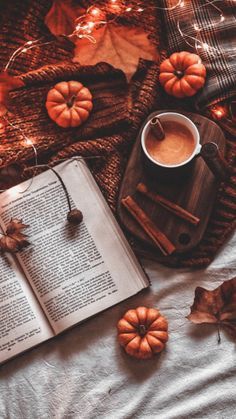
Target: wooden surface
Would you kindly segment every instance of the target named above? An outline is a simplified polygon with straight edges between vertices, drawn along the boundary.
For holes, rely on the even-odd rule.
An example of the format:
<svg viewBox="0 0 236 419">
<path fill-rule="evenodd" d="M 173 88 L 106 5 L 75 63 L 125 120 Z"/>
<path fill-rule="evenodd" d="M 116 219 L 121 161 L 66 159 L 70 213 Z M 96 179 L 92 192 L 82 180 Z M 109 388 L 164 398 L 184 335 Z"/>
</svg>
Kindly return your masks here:
<svg viewBox="0 0 236 419">
<path fill-rule="evenodd" d="M 121 199 L 128 195 L 132 195 L 143 210 L 149 215 L 152 220 L 167 236 L 176 247 L 176 253 L 183 253 L 188 251 L 197 245 L 201 239 L 205 231 L 214 202 L 219 183 L 206 165 L 201 157 L 196 158 L 186 177 L 178 182 L 164 181 L 157 174 L 153 176 L 144 166 L 144 158 L 141 146 L 141 129 L 131 154 L 123 180 L 120 192 L 118 207 L 118 214 L 121 221 L 128 230 L 145 244 L 150 251 L 154 251 L 161 255 L 160 250 L 154 246 L 151 240 L 127 211 L 121 204 Z M 160 194 L 172 201 L 177 203 L 181 206 L 200 218 L 200 223 L 196 226 L 191 225 L 187 222 L 178 218 L 156 203 L 151 202 L 148 198 L 143 196 L 138 192 L 136 192 L 136 187 L 139 182 L 144 182 L 155 192 Z M 201 144 L 211 141 L 215 141 L 223 155 L 225 146 L 225 138 L 221 129 L 212 121 L 200 115 L 182 111 L 180 112 L 190 118 L 196 125 L 200 133 L 201 140 Z M 143 125 L 154 116 L 155 112 L 149 116 Z M 166 112 L 166 109 L 158 112 L 159 113 Z"/>
</svg>

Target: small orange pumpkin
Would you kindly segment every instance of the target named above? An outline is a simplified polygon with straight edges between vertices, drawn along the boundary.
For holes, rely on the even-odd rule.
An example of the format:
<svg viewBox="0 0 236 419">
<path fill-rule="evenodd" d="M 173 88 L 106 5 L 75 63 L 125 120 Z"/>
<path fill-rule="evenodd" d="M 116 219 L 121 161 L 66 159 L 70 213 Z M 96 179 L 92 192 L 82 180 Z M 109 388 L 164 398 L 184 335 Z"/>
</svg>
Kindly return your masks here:
<svg viewBox="0 0 236 419">
<path fill-rule="evenodd" d="M 182 98 L 187 96 L 191 96 L 195 95 L 198 90 L 202 88 L 205 82 L 206 74 L 206 68 L 202 63 L 201 59 L 198 55 L 184 51 L 178 53 L 174 53 L 167 59 L 162 62 L 160 66 L 160 72 L 159 79 L 161 84 L 164 88 L 167 93 L 178 98 Z"/>
<path fill-rule="evenodd" d="M 160 352 L 163 350 L 168 339 L 168 323 L 164 316 L 155 308 L 137 307 L 139 308 L 128 310 L 120 320 L 117 325 L 118 333 L 118 340 L 121 346 L 123 346 L 127 354 L 139 359 L 146 359 L 150 358 L 155 354 Z"/>
<path fill-rule="evenodd" d="M 87 120 L 92 109 L 93 105 L 92 100 L 92 96 L 89 90 L 85 87 L 78 81 L 64 81 L 56 84 L 48 93 L 46 103 L 46 107 L 49 117 L 54 121 L 60 126 L 64 128 L 72 127 L 76 127 L 80 125 Z"/>
</svg>

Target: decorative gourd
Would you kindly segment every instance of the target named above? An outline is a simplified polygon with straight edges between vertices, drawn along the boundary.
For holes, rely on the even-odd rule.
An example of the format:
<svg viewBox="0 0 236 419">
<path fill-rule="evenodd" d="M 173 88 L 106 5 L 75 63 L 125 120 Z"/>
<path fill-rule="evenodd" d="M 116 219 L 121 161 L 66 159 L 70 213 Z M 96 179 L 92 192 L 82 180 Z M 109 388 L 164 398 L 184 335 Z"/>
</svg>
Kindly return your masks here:
<svg viewBox="0 0 236 419">
<path fill-rule="evenodd" d="M 167 59 L 162 62 L 160 66 L 160 72 L 159 79 L 161 84 L 164 88 L 167 93 L 178 98 L 182 98 L 187 96 L 191 96 L 195 95 L 198 90 L 202 88 L 205 82 L 206 74 L 206 68 L 202 63 L 201 59 L 198 55 L 184 51 L 178 53 L 174 53 Z"/>
<path fill-rule="evenodd" d="M 120 320 L 117 325 L 118 333 L 118 340 L 121 346 L 123 346 L 127 354 L 139 359 L 146 359 L 150 358 L 155 354 L 160 352 L 163 350 L 168 339 L 168 322 L 156 308 L 137 307 L 139 308 L 128 310 Z"/>
<path fill-rule="evenodd" d="M 60 126 L 64 128 L 72 127 L 76 127 L 80 125 L 86 121 L 93 107 L 92 98 L 91 92 L 78 81 L 64 81 L 56 84 L 48 93 L 46 103 L 46 107 L 49 117 L 54 121 Z"/>
</svg>

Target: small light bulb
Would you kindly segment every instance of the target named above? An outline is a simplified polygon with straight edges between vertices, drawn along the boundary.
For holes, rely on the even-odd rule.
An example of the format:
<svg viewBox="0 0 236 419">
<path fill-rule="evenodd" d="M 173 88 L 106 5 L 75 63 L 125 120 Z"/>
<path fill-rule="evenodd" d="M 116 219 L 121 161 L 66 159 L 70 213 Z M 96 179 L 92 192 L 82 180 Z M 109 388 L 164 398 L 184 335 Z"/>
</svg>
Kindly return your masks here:
<svg viewBox="0 0 236 419">
<path fill-rule="evenodd" d="M 95 24 L 94 22 L 88 22 L 87 26 L 91 29 L 94 28 Z"/>
<path fill-rule="evenodd" d="M 23 53 L 27 52 L 27 48 L 24 48 L 20 51 Z"/>
<path fill-rule="evenodd" d="M 33 43 L 33 41 L 29 41 L 25 44 L 28 45 L 32 45 Z"/>
<path fill-rule="evenodd" d="M 92 8 L 92 10 L 90 10 L 90 14 L 92 14 L 94 16 L 98 16 L 100 12 L 100 9 L 96 8 Z"/>
<path fill-rule="evenodd" d="M 145 10 L 143 8 L 139 8 L 138 7 L 137 12 L 143 12 Z"/>
<path fill-rule="evenodd" d="M 124 6 L 123 1 L 111 0 L 110 0 L 110 4 L 108 6 L 109 13 L 110 12 L 114 14 L 120 14 L 122 11 Z"/>
<path fill-rule="evenodd" d="M 195 23 L 193 26 L 196 31 L 200 31 L 200 29 L 198 25 L 198 24 Z"/>
<path fill-rule="evenodd" d="M 129 12 L 133 9 L 131 7 L 127 7 L 125 10 L 127 12 Z"/>
<path fill-rule="evenodd" d="M 225 18 L 222 14 L 220 17 L 220 22 L 222 22 L 226 19 Z"/>
<path fill-rule="evenodd" d="M 221 106 L 218 106 L 214 107 L 211 111 L 214 117 L 218 119 L 222 119 L 223 117 L 227 116 L 227 112 L 225 107 Z"/>
<path fill-rule="evenodd" d="M 33 144 L 32 140 L 28 138 L 25 138 L 25 145 L 27 145 L 28 146 Z"/>
<path fill-rule="evenodd" d="M 202 46 L 205 51 L 208 51 L 209 49 L 209 45 L 207 43 L 203 43 Z"/>
</svg>

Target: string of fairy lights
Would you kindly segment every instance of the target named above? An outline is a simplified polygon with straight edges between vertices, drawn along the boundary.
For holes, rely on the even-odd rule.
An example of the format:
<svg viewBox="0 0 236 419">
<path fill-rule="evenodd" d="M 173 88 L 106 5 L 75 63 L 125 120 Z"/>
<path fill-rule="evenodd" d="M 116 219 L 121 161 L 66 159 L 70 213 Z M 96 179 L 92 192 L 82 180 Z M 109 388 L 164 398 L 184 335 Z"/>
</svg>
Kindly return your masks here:
<svg viewBox="0 0 236 419">
<path fill-rule="evenodd" d="M 101 27 L 115 22 L 118 18 L 127 16 L 133 13 L 140 14 L 147 10 L 148 6 L 143 7 L 142 3 L 138 1 L 134 3 L 130 3 L 124 0 L 104 0 L 104 3 L 98 5 L 94 4 L 88 7 L 85 13 L 76 19 L 74 29 L 72 33 L 68 35 L 61 35 L 73 40 L 85 38 L 92 43 L 97 43 L 93 35 L 94 31 Z M 185 41 L 187 45 L 196 50 L 197 54 L 201 50 L 206 51 L 210 54 L 218 54 L 218 49 L 201 40 L 201 32 L 208 29 L 205 26 L 201 27 L 195 22 L 190 22 L 195 32 L 195 36 L 190 35 L 184 31 L 180 20 L 177 20 L 176 26 L 180 35 Z M 45 40 L 42 37 L 34 40 L 29 40 L 13 52 L 5 66 L 3 71 L 7 71 L 13 66 L 14 62 L 20 55 L 28 53 L 31 49 L 43 47 L 54 42 L 54 40 Z M 215 21 L 210 23 L 211 28 L 221 23 L 225 20 L 225 16 L 220 8 L 217 4 L 220 0 L 206 0 L 201 4 L 197 8 L 199 12 L 201 8 L 208 7 L 212 7 L 216 12 L 218 17 Z M 37 163 L 37 151 L 33 141 L 25 135 L 21 129 L 8 119 L 6 113 L 3 118 L 5 123 L 7 123 L 19 131 L 24 140 L 24 146 L 29 146 L 33 149 L 36 165 Z M 163 7 L 158 4 L 159 0 L 156 0 L 156 3 L 151 6 L 152 10 L 157 9 L 167 11 L 172 11 L 179 8 L 184 9 L 189 0 L 178 0 L 169 7 Z M 215 106 L 211 109 L 213 114 L 218 120 L 225 116 L 225 114 L 220 107 Z"/>
<path fill-rule="evenodd" d="M 114 23 L 118 18 L 127 16 L 133 13 L 142 13 L 147 10 L 148 6 L 144 8 L 140 2 L 136 2 L 135 5 L 131 4 L 123 0 L 107 0 L 101 5 L 95 5 L 89 6 L 84 14 L 78 17 L 75 21 L 75 26 L 73 32 L 68 35 L 61 35 L 71 39 L 80 39 L 85 38 L 94 43 L 96 42 L 93 32 L 100 27 Z M 196 22 L 190 23 L 195 32 L 195 36 L 187 34 L 182 27 L 181 21 L 177 20 L 176 24 L 177 30 L 188 46 L 194 49 L 198 52 L 202 49 L 210 54 L 216 54 L 220 52 L 217 49 L 206 42 L 201 40 L 201 32 L 208 29 L 205 24 L 202 28 Z M 42 38 L 34 40 L 29 40 L 13 52 L 4 68 L 5 71 L 11 67 L 16 58 L 34 48 L 38 48 L 54 42 L 53 40 L 44 42 Z M 212 22 L 210 22 L 209 27 L 214 27 L 221 23 L 226 19 L 220 7 L 216 4 L 220 0 L 206 0 L 196 8 L 199 12 L 202 8 L 213 7 L 219 16 Z M 175 4 L 169 7 L 164 7 L 157 5 L 160 0 L 156 0 L 156 3 L 150 6 L 151 10 L 156 9 L 168 11 L 172 11 L 179 8 L 183 9 L 190 0 L 176 0 Z"/>
</svg>

